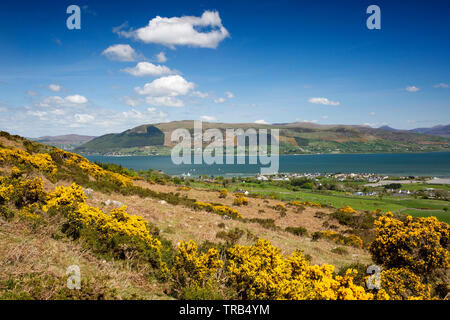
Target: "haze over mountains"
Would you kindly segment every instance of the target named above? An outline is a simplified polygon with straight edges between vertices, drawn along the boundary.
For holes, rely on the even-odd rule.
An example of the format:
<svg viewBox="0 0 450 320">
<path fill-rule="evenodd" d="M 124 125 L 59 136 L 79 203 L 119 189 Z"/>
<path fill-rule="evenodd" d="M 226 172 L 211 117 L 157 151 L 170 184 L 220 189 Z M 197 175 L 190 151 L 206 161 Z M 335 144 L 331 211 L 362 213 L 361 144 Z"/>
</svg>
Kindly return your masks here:
<svg viewBox="0 0 450 320">
<path fill-rule="evenodd" d="M 439 125 L 429 128 L 417 128 L 409 130 L 405 130 L 410 132 L 421 133 L 431 135 L 440 136 L 449 138 L 450 136 L 450 125 Z M 402 131 L 388 126 L 383 126 L 378 128 L 379 129 L 387 131 Z"/>
<path fill-rule="evenodd" d="M 214 128 L 220 129 L 224 137 L 223 143 L 226 145 L 235 144 L 235 139 L 227 140 L 225 136 L 225 129 L 232 128 L 279 129 L 280 154 L 340 153 L 367 153 L 390 152 L 417 152 L 450 151 L 450 139 L 428 133 L 416 132 L 412 130 L 398 130 L 387 127 L 377 128 L 361 125 L 324 125 L 305 122 L 284 123 L 278 124 L 230 123 L 203 122 L 203 130 Z M 171 134 L 175 129 L 182 128 L 189 130 L 193 137 L 193 120 L 142 125 L 125 131 L 121 133 L 112 133 L 101 136 L 88 141 L 75 148 L 76 152 L 88 154 L 133 155 L 170 154 L 170 150 L 176 143 L 171 141 Z M 441 134 L 446 126 L 442 128 L 429 128 L 431 133 L 437 132 Z"/>
<path fill-rule="evenodd" d="M 68 135 L 50 136 L 45 136 L 37 138 L 33 138 L 32 140 L 49 145 L 55 146 L 67 150 L 71 150 L 97 137 L 91 136 L 72 134 L 66 134 Z"/>
</svg>

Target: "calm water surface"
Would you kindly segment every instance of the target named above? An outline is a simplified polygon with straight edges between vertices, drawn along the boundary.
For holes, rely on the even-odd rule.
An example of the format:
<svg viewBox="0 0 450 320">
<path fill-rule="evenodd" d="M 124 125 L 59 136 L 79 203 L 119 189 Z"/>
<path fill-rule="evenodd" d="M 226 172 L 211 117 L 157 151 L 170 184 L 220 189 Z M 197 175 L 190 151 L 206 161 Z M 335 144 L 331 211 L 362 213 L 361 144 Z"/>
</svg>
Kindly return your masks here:
<svg viewBox="0 0 450 320">
<path fill-rule="evenodd" d="M 279 172 L 302 173 L 339 173 L 374 173 L 390 175 L 412 175 L 446 177 L 450 177 L 450 152 L 436 152 L 436 153 L 380 154 L 329 154 L 307 155 L 281 155 Z M 88 160 L 119 164 L 125 167 L 137 170 L 150 168 L 160 170 L 170 175 L 179 175 L 189 173 L 194 176 L 201 175 L 227 176 L 250 175 L 259 174 L 261 165 L 248 164 L 248 157 L 244 165 L 176 165 L 172 163 L 170 156 L 125 156 L 121 157 L 109 156 L 87 156 Z"/>
</svg>

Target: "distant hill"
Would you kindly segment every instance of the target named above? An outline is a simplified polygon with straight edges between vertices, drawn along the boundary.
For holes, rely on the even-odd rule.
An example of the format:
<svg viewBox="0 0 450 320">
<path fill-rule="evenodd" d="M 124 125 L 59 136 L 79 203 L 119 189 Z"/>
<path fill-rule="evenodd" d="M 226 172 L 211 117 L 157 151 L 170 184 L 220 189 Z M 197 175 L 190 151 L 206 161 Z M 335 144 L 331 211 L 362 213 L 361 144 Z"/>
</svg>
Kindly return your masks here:
<svg viewBox="0 0 450 320">
<path fill-rule="evenodd" d="M 338 153 L 421 152 L 442 151 L 450 151 L 450 139 L 446 138 L 419 133 L 400 130 L 387 130 L 372 128 L 368 126 L 354 125 L 325 125 L 303 122 L 276 124 L 232 123 L 215 123 L 203 122 L 203 130 L 211 128 L 217 128 L 221 130 L 224 136 L 225 145 L 235 144 L 235 139 L 225 140 L 225 128 L 241 128 L 245 130 L 249 128 L 279 129 L 280 137 L 279 136 L 280 153 L 285 154 Z M 108 134 L 94 139 L 76 148 L 74 151 L 85 154 L 143 155 L 150 154 L 169 154 L 172 147 L 176 144 L 170 140 L 172 131 L 179 128 L 188 129 L 193 137 L 193 121 L 186 120 L 163 123 L 143 125 L 117 134 Z"/>
<path fill-rule="evenodd" d="M 450 138 L 450 125 L 440 125 L 429 128 L 418 128 L 410 130 L 410 131 L 420 133 L 434 135 Z"/>
<path fill-rule="evenodd" d="M 30 139 L 44 144 L 58 147 L 67 150 L 71 150 L 97 137 L 91 136 L 72 134 L 67 135 L 51 136 L 46 136 Z"/>
<path fill-rule="evenodd" d="M 390 131 L 405 131 L 424 134 L 438 136 L 449 138 L 450 138 L 450 125 L 439 125 L 429 128 L 417 128 L 409 130 L 402 130 L 393 128 L 386 125 L 378 128 L 379 130 Z"/>
<path fill-rule="evenodd" d="M 388 131 L 399 131 L 399 130 L 386 125 L 384 126 L 382 126 L 377 129 Z"/>
</svg>

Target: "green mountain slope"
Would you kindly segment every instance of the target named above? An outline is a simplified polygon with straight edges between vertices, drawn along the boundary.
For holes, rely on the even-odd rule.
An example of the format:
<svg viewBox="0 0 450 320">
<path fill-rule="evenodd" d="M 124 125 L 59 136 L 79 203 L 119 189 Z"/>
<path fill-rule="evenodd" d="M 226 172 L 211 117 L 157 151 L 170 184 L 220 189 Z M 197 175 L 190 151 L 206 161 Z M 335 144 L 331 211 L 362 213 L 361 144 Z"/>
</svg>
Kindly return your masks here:
<svg viewBox="0 0 450 320">
<path fill-rule="evenodd" d="M 121 149 L 126 148 L 150 146 L 162 146 L 164 143 L 164 133 L 159 129 L 154 126 L 146 126 L 143 131 L 134 129 L 128 130 L 119 134 L 109 134 L 101 136 L 90 141 L 77 148 L 77 152 L 81 152 L 88 153 L 95 152 L 97 153 L 118 151 Z"/>
<path fill-rule="evenodd" d="M 368 153 L 391 152 L 419 152 L 446 151 L 450 150 L 450 139 L 442 137 L 400 130 L 394 131 L 381 130 L 365 126 L 337 125 L 323 125 L 301 122 L 269 125 L 265 124 L 243 123 L 213 123 L 203 122 L 203 130 L 214 128 L 221 130 L 226 145 L 235 143 L 235 139 L 226 139 L 225 129 L 230 128 L 234 129 L 241 128 L 245 130 L 250 128 L 261 129 L 279 129 L 279 136 L 280 154 L 335 153 Z M 156 154 L 169 154 L 170 148 L 177 144 L 169 139 L 173 130 L 181 128 L 189 130 L 193 137 L 193 121 L 176 121 L 172 122 L 140 126 L 118 134 L 108 134 L 94 139 L 79 147 L 74 151 L 86 154 Z"/>
</svg>

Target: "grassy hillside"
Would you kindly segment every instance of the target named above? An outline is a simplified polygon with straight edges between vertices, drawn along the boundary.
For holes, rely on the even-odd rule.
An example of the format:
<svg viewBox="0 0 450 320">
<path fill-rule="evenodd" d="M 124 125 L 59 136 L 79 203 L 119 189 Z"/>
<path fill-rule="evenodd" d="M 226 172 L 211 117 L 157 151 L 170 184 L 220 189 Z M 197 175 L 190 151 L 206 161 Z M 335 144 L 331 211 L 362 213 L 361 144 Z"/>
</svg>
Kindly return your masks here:
<svg viewBox="0 0 450 320">
<path fill-rule="evenodd" d="M 154 171 L 137 172 L 110 164 L 97 165 L 76 154 L 0 132 L 0 269 L 0 299 L 314 299 L 419 299 L 442 298 L 448 294 L 448 276 L 450 265 L 449 239 L 450 227 L 434 218 L 415 218 L 373 210 L 357 211 L 348 206 L 337 208 L 324 203 L 314 202 L 298 197 L 285 201 L 255 193 L 248 195 L 192 186 L 199 181 L 168 176 Z M 375 263 L 383 267 L 380 290 L 366 290 L 364 277 L 367 266 Z M 81 285 L 79 289 L 70 289 L 66 285 L 68 279 L 67 268 L 75 265 L 81 269 Z"/>
<path fill-rule="evenodd" d="M 250 123 L 242 123 L 232 124 L 203 122 L 203 129 L 216 128 L 220 129 L 225 138 L 225 129 L 230 128 L 241 128 L 245 130 L 249 128 L 262 129 L 280 129 L 280 154 L 334 153 L 366 153 L 389 152 L 414 152 L 443 151 L 450 150 L 450 139 L 405 131 L 388 131 L 362 126 L 322 125 L 303 123 L 296 123 L 265 125 Z M 124 154 L 168 154 L 171 147 L 176 144 L 170 140 L 172 131 L 179 128 L 188 129 L 193 136 L 193 121 L 175 121 L 173 122 L 139 126 L 119 134 L 110 134 L 99 137 L 77 148 L 77 152 L 88 154 L 105 154 L 109 153 Z M 235 144 L 234 139 L 225 140 L 225 144 Z"/>
<path fill-rule="evenodd" d="M 164 135 L 161 130 L 154 126 L 147 126 L 143 131 L 135 130 L 128 130 L 119 134 L 107 134 L 94 139 L 78 147 L 76 152 L 83 152 L 87 153 L 92 151 L 99 152 L 111 152 L 120 150 L 124 148 L 142 147 L 149 146 L 162 146 L 164 143 Z"/>
</svg>

